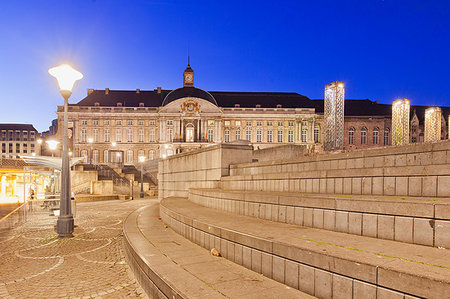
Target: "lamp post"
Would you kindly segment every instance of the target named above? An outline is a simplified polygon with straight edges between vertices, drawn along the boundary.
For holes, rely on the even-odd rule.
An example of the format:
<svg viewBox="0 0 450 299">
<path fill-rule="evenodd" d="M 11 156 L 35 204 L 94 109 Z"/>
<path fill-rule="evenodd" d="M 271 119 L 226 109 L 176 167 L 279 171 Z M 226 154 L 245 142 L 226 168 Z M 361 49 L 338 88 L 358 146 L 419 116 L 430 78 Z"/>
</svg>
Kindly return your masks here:
<svg viewBox="0 0 450 299">
<path fill-rule="evenodd" d="M 56 149 L 59 143 L 59 141 L 53 140 L 47 140 L 46 142 L 52 154 L 52 157 L 54 157 L 54 152 Z M 52 169 L 51 181 L 52 187 L 52 194 L 55 194 L 56 192 L 55 172 L 54 168 L 52 168 Z"/>
<path fill-rule="evenodd" d="M 57 222 L 57 232 L 59 238 L 69 237 L 73 237 L 74 221 L 71 209 L 71 196 L 70 173 L 68 150 L 68 119 L 67 115 L 68 107 L 68 100 L 72 93 L 72 89 L 75 82 L 83 77 L 81 73 L 66 64 L 63 64 L 49 69 L 49 74 L 57 79 L 60 88 L 60 92 L 64 99 L 63 126 L 63 142 L 62 165 L 61 186 L 62 186 L 60 202 L 60 213 Z"/>
<path fill-rule="evenodd" d="M 89 160 L 89 164 L 92 164 L 92 155 L 93 149 L 92 145 L 93 141 L 93 138 L 88 138 L 88 142 L 90 145 Z"/>
<path fill-rule="evenodd" d="M 143 184 L 143 165 L 145 161 L 145 156 L 139 156 L 139 161 L 141 164 L 141 185 L 140 198 L 143 198 L 144 197 Z"/>
</svg>

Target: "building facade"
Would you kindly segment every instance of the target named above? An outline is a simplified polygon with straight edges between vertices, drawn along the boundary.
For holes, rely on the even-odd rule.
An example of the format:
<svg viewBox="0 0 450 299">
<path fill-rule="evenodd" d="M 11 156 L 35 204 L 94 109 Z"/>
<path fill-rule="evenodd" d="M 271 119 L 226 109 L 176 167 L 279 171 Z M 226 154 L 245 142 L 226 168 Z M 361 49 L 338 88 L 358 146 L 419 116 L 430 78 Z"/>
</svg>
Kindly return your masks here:
<svg viewBox="0 0 450 299">
<path fill-rule="evenodd" d="M 1 152 L 2 157 L 14 157 L 20 155 L 30 155 L 34 154 L 41 155 L 40 146 L 38 143 L 39 134 L 37 130 L 30 124 L 0 124 Z"/>
</svg>

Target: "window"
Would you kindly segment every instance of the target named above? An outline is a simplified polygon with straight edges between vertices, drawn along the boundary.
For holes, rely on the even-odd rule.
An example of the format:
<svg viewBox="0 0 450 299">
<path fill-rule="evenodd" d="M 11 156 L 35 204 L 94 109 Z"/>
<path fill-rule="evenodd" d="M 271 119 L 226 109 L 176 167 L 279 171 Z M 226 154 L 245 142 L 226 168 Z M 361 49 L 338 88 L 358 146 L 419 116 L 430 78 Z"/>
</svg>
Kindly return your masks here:
<svg viewBox="0 0 450 299">
<path fill-rule="evenodd" d="M 224 122 L 225 127 L 226 126 L 230 126 L 230 122 L 231 121 L 227 120 L 225 121 Z"/>
<path fill-rule="evenodd" d="M 122 130 L 120 129 L 116 129 L 116 142 L 122 142 Z"/>
<path fill-rule="evenodd" d="M 105 120 L 104 123 L 104 125 L 110 125 L 110 120 Z"/>
<path fill-rule="evenodd" d="M 172 124 L 173 126 L 173 120 L 167 120 L 167 125 L 171 126 Z"/>
<path fill-rule="evenodd" d="M 81 129 L 81 133 L 80 131 L 81 137 L 80 135 L 81 142 L 87 142 L 87 130 L 85 128 Z"/>
<path fill-rule="evenodd" d="M 214 142 L 214 130 L 212 129 L 208 129 L 207 136 L 207 140 L 211 142 Z"/>
<path fill-rule="evenodd" d="M 28 139 L 28 131 L 23 131 L 23 141 L 27 141 Z"/>
<path fill-rule="evenodd" d="M 139 120 L 138 123 L 138 125 L 143 126 L 144 124 L 144 120 Z"/>
<path fill-rule="evenodd" d="M 268 130 L 267 133 L 267 142 L 273 142 L 273 132 L 272 130 Z"/>
<path fill-rule="evenodd" d="M 307 142 L 307 131 L 306 129 L 302 129 L 301 136 L 301 142 Z"/>
<path fill-rule="evenodd" d="M 20 143 L 16 143 L 16 153 L 20 153 Z"/>
<path fill-rule="evenodd" d="M 241 131 L 240 130 L 236 130 L 235 133 L 235 140 L 240 140 L 241 135 Z"/>
<path fill-rule="evenodd" d="M 389 129 L 386 129 L 384 132 L 384 145 L 388 145 L 389 143 Z"/>
<path fill-rule="evenodd" d="M 20 135 L 21 132 L 20 131 L 16 131 L 16 141 L 20 141 L 21 140 Z"/>
<path fill-rule="evenodd" d="M 35 132 L 31 132 L 31 135 L 30 140 L 33 141 L 35 140 Z"/>
<path fill-rule="evenodd" d="M 93 150 L 93 164 L 98 164 L 99 160 L 99 151 L 97 150 Z"/>
<path fill-rule="evenodd" d="M 12 153 L 13 151 L 13 144 L 11 143 L 9 143 L 9 153 Z"/>
<path fill-rule="evenodd" d="M 110 129 L 104 129 L 104 142 L 110 142 Z"/>
<path fill-rule="evenodd" d="M 83 162 L 83 163 L 87 163 L 88 158 L 87 154 L 87 150 L 82 150 L 81 152 L 81 156 L 83 159 L 82 158 Z"/>
<path fill-rule="evenodd" d="M 150 120 L 149 122 L 149 126 L 150 124 L 151 126 L 155 125 L 155 121 L 154 120 Z"/>
<path fill-rule="evenodd" d="M 28 152 L 27 147 L 27 143 L 24 143 L 23 146 L 23 153 L 27 153 Z"/>
<path fill-rule="evenodd" d="M 282 143 L 283 141 L 283 132 L 282 130 L 278 130 L 277 137 L 278 135 L 278 142 Z"/>
<path fill-rule="evenodd" d="M 155 156 L 155 151 L 153 150 L 149 150 L 149 160 L 153 160 Z"/>
<path fill-rule="evenodd" d="M 116 125 L 122 125 L 122 121 L 120 120 L 116 120 Z"/>
<path fill-rule="evenodd" d="M 109 152 L 108 150 L 104 150 L 103 153 L 103 161 L 104 163 L 108 163 L 109 161 Z"/>
<path fill-rule="evenodd" d="M 132 128 L 128 128 L 127 131 L 127 142 L 133 142 L 133 132 Z"/>
<path fill-rule="evenodd" d="M 288 142 L 294 142 L 294 132 L 293 130 L 289 130 L 288 133 Z"/>
<path fill-rule="evenodd" d="M 373 132 L 373 144 L 378 144 L 379 142 L 379 129 L 378 127 L 374 129 Z"/>
<path fill-rule="evenodd" d="M 127 123 L 127 125 L 132 126 L 133 124 L 133 120 L 128 120 Z"/>
<path fill-rule="evenodd" d="M 2 131 L 2 141 L 5 141 L 6 139 L 6 131 Z"/>
<path fill-rule="evenodd" d="M 288 124 L 290 126 L 294 126 L 294 122 L 293 121 L 289 121 Z"/>
<path fill-rule="evenodd" d="M 224 141 L 226 142 L 230 142 L 230 130 L 225 130 L 224 135 L 225 135 L 224 137 Z"/>
<path fill-rule="evenodd" d="M 215 124 L 214 120 L 209 120 L 207 121 L 208 125 L 209 126 L 213 126 Z"/>
<path fill-rule="evenodd" d="M 308 125 L 307 121 L 302 121 L 302 126 L 307 126 Z"/>
<path fill-rule="evenodd" d="M 173 142 L 173 129 L 169 128 L 167 132 L 168 140 L 169 142 Z"/>
<path fill-rule="evenodd" d="M 93 140 L 94 142 L 98 142 L 98 129 L 93 129 Z"/>
<path fill-rule="evenodd" d="M 6 153 L 6 144 L 4 143 L 2 143 L 2 153 Z"/>
<path fill-rule="evenodd" d="M 235 121 L 235 126 L 241 126 L 241 122 L 242 121 L 239 120 Z"/>
<path fill-rule="evenodd" d="M 142 129 L 139 129 L 138 137 L 138 141 L 140 142 L 144 142 L 144 129 L 140 128 Z"/>
<path fill-rule="evenodd" d="M 8 131 L 8 140 L 11 141 L 13 140 L 13 131 Z"/>
<path fill-rule="evenodd" d="M 138 158 L 144 156 L 145 156 L 144 150 L 139 150 L 138 153 Z"/>
<path fill-rule="evenodd" d="M 246 126 L 252 126 L 252 122 L 251 121 L 247 121 L 246 124 Z"/>
<path fill-rule="evenodd" d="M 149 142 L 155 142 L 155 129 L 151 128 L 153 129 L 150 129 L 149 136 Z"/>
<path fill-rule="evenodd" d="M 246 132 L 246 140 L 250 141 L 251 143 L 252 139 L 252 133 L 251 129 L 247 129 Z"/>
<path fill-rule="evenodd" d="M 127 150 L 127 163 L 133 163 L 133 151 L 131 150 Z"/>
<path fill-rule="evenodd" d="M 268 121 L 267 124 L 267 126 L 272 126 L 273 124 L 273 122 L 272 121 Z"/>
<path fill-rule="evenodd" d="M 316 143 L 320 142 L 319 128 L 317 125 L 314 129 L 314 142 Z"/>
<path fill-rule="evenodd" d="M 349 130 L 349 144 L 354 144 L 354 134 L 355 130 L 352 126 Z"/>
<path fill-rule="evenodd" d="M 97 120 L 93 120 L 93 124 L 94 126 L 98 126 L 99 125 L 99 121 Z"/>
<path fill-rule="evenodd" d="M 262 142 L 262 130 L 257 130 L 256 135 L 256 141 L 258 142 Z"/>
<path fill-rule="evenodd" d="M 262 126 L 262 121 L 257 121 L 257 126 Z"/>
<path fill-rule="evenodd" d="M 366 144 L 367 142 L 367 128 L 365 127 L 364 126 L 361 130 L 361 144 Z"/>
<path fill-rule="evenodd" d="M 88 121 L 86 120 L 81 120 L 81 124 L 83 125 L 87 125 L 88 123 Z"/>
<path fill-rule="evenodd" d="M 278 126 L 283 126 L 283 122 L 281 121 L 279 121 L 278 124 Z"/>
</svg>

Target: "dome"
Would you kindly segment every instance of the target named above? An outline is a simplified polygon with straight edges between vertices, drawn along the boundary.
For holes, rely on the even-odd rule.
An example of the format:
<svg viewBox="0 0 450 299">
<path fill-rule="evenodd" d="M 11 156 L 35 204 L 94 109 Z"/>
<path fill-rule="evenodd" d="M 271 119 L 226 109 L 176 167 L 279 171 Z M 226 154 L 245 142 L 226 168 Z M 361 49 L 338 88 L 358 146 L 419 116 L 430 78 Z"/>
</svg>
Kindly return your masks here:
<svg viewBox="0 0 450 299">
<path fill-rule="evenodd" d="M 175 100 L 187 97 L 191 97 L 198 98 L 205 100 L 217 106 L 218 106 L 216 101 L 214 97 L 209 93 L 208 92 L 198 88 L 192 87 L 182 87 L 184 88 L 179 88 L 172 91 L 165 97 L 162 103 L 162 106 L 164 106 Z"/>
</svg>

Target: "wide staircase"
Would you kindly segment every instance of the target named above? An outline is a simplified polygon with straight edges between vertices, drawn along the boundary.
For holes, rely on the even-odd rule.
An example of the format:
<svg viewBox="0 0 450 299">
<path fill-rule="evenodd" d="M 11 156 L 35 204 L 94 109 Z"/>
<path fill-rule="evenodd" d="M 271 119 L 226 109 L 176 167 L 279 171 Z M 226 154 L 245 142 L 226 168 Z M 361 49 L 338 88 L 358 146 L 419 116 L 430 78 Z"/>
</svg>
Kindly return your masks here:
<svg viewBox="0 0 450 299">
<path fill-rule="evenodd" d="M 299 297 L 309 295 L 321 298 L 450 298 L 450 141 L 435 143 L 322 155 L 282 161 L 252 162 L 251 149 L 236 145 L 223 145 L 171 157 L 160 164 L 160 216 L 166 225 L 179 235 L 208 250 L 215 249 L 227 260 L 297 291 L 288 295 L 275 295 L 267 290 L 247 291 L 247 297 Z M 159 275 L 160 280 L 165 281 L 184 298 L 191 297 L 181 282 Z M 155 262 L 150 255 L 142 259 L 127 254 L 127 258 L 155 270 Z M 151 281 L 158 290 L 158 280 L 150 275 L 140 275 L 139 282 L 145 286 Z M 137 249 L 125 234 L 129 250 Z M 145 236 L 146 225 L 142 224 L 139 231 Z M 221 289 L 223 282 L 217 284 L 213 289 Z M 231 292 L 229 297 L 241 298 L 242 294 L 235 296 Z M 196 273 L 188 272 L 192 277 L 199 277 Z"/>
</svg>

